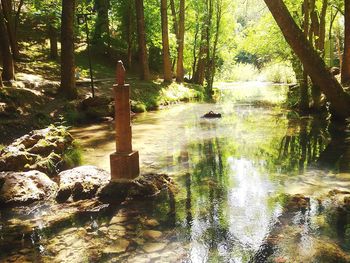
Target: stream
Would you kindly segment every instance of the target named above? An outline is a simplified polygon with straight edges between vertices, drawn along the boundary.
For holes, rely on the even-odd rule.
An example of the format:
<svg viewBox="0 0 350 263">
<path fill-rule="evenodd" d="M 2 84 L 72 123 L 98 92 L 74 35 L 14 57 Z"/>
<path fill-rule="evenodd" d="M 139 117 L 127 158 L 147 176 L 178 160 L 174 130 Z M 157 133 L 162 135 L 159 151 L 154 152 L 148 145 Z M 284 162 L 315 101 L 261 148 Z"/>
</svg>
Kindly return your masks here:
<svg viewBox="0 0 350 263">
<path fill-rule="evenodd" d="M 335 189 L 346 192 L 350 189 L 350 150 L 347 127 L 333 124 L 323 118 L 313 117 L 302 117 L 281 107 L 287 96 L 289 87 L 256 82 L 239 84 L 227 83 L 220 84 L 217 104 L 199 103 L 190 103 L 175 105 L 159 111 L 140 114 L 133 118 L 133 148 L 140 152 L 140 164 L 142 173 L 168 173 L 178 185 L 176 192 L 163 195 L 153 200 L 138 200 L 119 205 L 110 213 L 75 219 L 68 224 L 57 226 L 55 230 L 38 232 L 27 240 L 21 240 L 10 253 L 0 252 L 0 261 L 17 262 L 115 262 L 301 262 L 350 262 L 350 211 L 333 205 L 333 197 L 329 192 Z M 109 155 L 115 150 L 114 129 L 113 122 L 72 128 L 72 133 L 82 147 L 84 164 L 94 165 L 109 171 Z M 307 205 L 295 210 L 286 208 L 286 196 L 308 196 Z M 205 119 L 200 116 L 212 110 L 223 114 L 221 119 Z M 0 249 L 14 241 L 1 234 Z"/>
</svg>

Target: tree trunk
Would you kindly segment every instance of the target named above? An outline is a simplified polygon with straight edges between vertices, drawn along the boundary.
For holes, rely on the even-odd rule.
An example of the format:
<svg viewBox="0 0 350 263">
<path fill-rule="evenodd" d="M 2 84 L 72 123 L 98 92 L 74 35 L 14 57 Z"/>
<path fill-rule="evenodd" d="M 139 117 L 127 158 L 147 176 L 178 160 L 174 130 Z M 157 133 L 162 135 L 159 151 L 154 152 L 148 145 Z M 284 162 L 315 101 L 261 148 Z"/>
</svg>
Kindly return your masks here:
<svg viewBox="0 0 350 263">
<path fill-rule="evenodd" d="M 3 64 L 2 79 L 8 81 L 15 79 L 14 68 L 14 64 L 13 57 L 11 51 L 11 46 L 6 27 L 5 20 L 3 13 L 2 7 L 0 4 L 0 51 L 2 55 Z"/>
<path fill-rule="evenodd" d="M 109 20 L 108 12 L 110 4 L 108 0 L 95 0 L 95 8 L 97 12 L 97 16 L 95 25 L 95 29 L 93 37 L 93 42 L 99 51 L 102 51 L 103 54 L 109 54 L 110 48 L 110 41 Z"/>
<path fill-rule="evenodd" d="M 58 57 L 57 34 L 57 29 L 51 24 L 49 24 L 48 27 L 48 32 L 50 44 L 50 54 L 49 58 L 53 60 L 56 60 Z"/>
<path fill-rule="evenodd" d="M 308 75 L 304 67 L 303 66 L 302 82 L 301 80 L 300 87 L 300 101 L 299 108 L 302 112 L 308 110 L 309 108 L 309 99 L 308 92 L 309 88 L 308 79 Z M 313 32 L 310 28 L 310 9 L 311 5 L 309 0 L 304 0 L 303 5 L 303 15 L 304 19 L 303 24 L 303 33 L 305 37 L 306 38 L 310 37 L 310 32 Z M 312 34 L 311 37 L 312 39 Z"/>
<path fill-rule="evenodd" d="M 170 0 L 171 11 L 173 20 L 173 27 L 176 38 L 178 39 L 179 33 L 179 29 L 178 25 L 177 18 L 176 10 L 174 0 Z"/>
<path fill-rule="evenodd" d="M 342 64 L 341 75 L 341 80 L 343 84 L 350 84 L 350 0 L 345 0 L 344 4 L 345 6 L 345 11 L 344 15 L 345 21 L 345 25 L 344 34 L 345 32 L 344 39 L 344 51 Z"/>
<path fill-rule="evenodd" d="M 180 83 L 184 82 L 184 68 L 183 63 L 184 47 L 184 43 L 185 23 L 185 0 L 180 0 L 179 18 L 178 47 L 177 66 L 176 77 L 176 81 Z"/>
<path fill-rule="evenodd" d="M 127 1 L 128 3 L 128 14 L 125 18 L 126 24 L 126 28 L 127 46 L 127 63 L 128 69 L 131 69 L 132 63 L 132 47 L 133 39 L 132 35 L 133 31 L 132 28 L 133 22 L 132 24 L 133 18 L 132 20 L 133 16 L 131 15 L 133 10 L 133 6 L 131 1 Z"/>
<path fill-rule="evenodd" d="M 60 91 L 63 95 L 69 99 L 73 99 L 77 98 L 77 92 L 75 78 L 75 68 L 74 45 L 74 32 L 75 10 L 75 0 L 62 0 L 62 13 L 61 36 L 61 82 Z"/>
<path fill-rule="evenodd" d="M 168 26 L 167 4 L 167 0 L 161 0 L 161 16 L 162 34 L 162 38 L 163 58 L 163 66 L 164 82 L 172 82 L 171 62 L 170 57 L 169 43 Z"/>
<path fill-rule="evenodd" d="M 326 96 L 331 105 L 334 117 L 341 119 L 344 119 L 350 116 L 350 96 L 344 92 L 342 87 L 329 71 L 322 59 L 313 48 L 293 19 L 282 0 L 264 0 L 281 30 L 286 40 L 301 61 L 304 67 L 314 82 L 319 86 L 321 90 Z"/>
<path fill-rule="evenodd" d="M 319 38 L 317 41 L 317 49 L 321 51 L 322 52 L 322 56 L 324 59 L 325 53 L 325 45 L 326 27 L 326 18 L 328 6 L 328 0 L 323 0 L 321 13 L 320 14 L 320 21 L 319 34 Z"/>
<path fill-rule="evenodd" d="M 205 71 L 207 59 L 206 54 L 207 56 L 207 48 L 208 48 L 206 44 L 206 32 L 207 32 L 204 25 L 202 25 L 201 33 L 201 37 L 199 50 L 198 59 L 196 70 L 194 75 L 193 76 L 193 83 L 201 85 L 205 84 L 204 83 L 205 75 Z"/>
<path fill-rule="evenodd" d="M 1 0 L 2 5 L 3 15 L 5 19 L 5 22 L 10 42 L 11 46 L 12 54 L 15 60 L 19 59 L 20 54 L 19 53 L 19 49 L 17 39 L 15 32 L 15 17 L 13 13 L 12 4 L 11 0 Z"/>
<path fill-rule="evenodd" d="M 143 80 L 149 80 L 150 78 L 150 74 L 148 62 L 148 58 L 146 42 L 145 24 L 144 11 L 144 5 L 143 0 L 135 0 L 135 4 L 137 23 L 138 38 L 139 52 L 139 58 L 141 66 L 141 72 L 140 79 Z"/>
</svg>

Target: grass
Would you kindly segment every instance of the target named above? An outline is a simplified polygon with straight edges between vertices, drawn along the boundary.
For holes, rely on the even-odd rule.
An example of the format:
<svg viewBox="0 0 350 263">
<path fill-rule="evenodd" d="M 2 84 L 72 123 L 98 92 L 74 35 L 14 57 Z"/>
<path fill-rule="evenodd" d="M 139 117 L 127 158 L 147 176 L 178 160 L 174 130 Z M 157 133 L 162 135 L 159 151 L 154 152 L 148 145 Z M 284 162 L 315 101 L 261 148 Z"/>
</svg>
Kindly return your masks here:
<svg viewBox="0 0 350 263">
<path fill-rule="evenodd" d="M 71 147 L 66 150 L 63 156 L 64 163 L 69 167 L 73 167 L 80 166 L 82 163 L 82 149 L 79 144 L 75 141 L 74 141 Z"/>
</svg>

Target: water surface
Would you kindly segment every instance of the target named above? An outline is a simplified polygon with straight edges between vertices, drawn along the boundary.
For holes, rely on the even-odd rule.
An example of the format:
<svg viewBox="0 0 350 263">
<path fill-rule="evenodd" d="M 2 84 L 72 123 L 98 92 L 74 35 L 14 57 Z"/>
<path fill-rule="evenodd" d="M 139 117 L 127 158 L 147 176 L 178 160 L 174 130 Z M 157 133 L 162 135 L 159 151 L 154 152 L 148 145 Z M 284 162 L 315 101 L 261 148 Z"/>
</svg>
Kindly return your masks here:
<svg viewBox="0 0 350 263">
<path fill-rule="evenodd" d="M 143 172 L 169 173 L 178 184 L 178 192 L 152 201 L 136 201 L 124 206 L 116 207 L 112 215 L 96 216 L 76 222 L 34 240 L 29 247 L 32 259 L 47 261 L 56 260 L 71 262 L 106 261 L 117 262 L 348 262 L 350 245 L 350 223 L 346 211 L 340 212 L 331 206 L 324 205 L 319 197 L 334 189 L 346 190 L 350 187 L 348 134 L 345 128 L 318 117 L 300 117 L 296 114 L 279 106 L 286 99 L 288 88 L 283 86 L 252 83 L 248 84 L 222 84 L 217 104 L 197 103 L 181 104 L 159 111 L 137 115 L 133 120 L 133 145 L 140 153 L 141 168 Z M 72 129 L 74 137 L 79 139 L 84 151 L 84 162 L 109 170 L 109 154 L 115 150 L 113 122 Z M 303 211 L 286 213 L 284 195 L 300 194 L 311 196 L 309 204 Z M 110 246 L 121 246 L 120 240 L 129 242 L 127 248 L 118 252 L 108 253 L 105 249 Z M 222 113 L 222 119 L 205 119 L 200 117 L 211 110 Z M 120 229 L 115 232 L 110 221 L 113 216 L 128 217 L 116 224 Z"/>
</svg>

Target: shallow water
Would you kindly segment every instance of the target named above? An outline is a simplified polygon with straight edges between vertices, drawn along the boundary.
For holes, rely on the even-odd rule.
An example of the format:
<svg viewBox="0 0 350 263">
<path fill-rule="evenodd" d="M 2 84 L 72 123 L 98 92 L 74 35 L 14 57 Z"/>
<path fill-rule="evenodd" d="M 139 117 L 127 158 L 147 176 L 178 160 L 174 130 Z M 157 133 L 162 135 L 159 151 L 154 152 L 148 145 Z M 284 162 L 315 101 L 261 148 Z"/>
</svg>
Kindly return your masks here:
<svg viewBox="0 0 350 263">
<path fill-rule="evenodd" d="M 349 262 L 350 242 L 350 221 L 347 211 L 340 212 L 319 197 L 333 189 L 348 190 L 350 185 L 350 148 L 347 140 L 348 134 L 345 128 L 315 117 L 298 117 L 295 113 L 285 110 L 278 106 L 287 96 L 288 87 L 252 83 L 248 84 L 222 84 L 217 104 L 196 103 L 176 105 L 164 110 L 137 115 L 133 120 L 133 145 L 140 153 L 141 168 L 144 173 L 151 172 L 171 174 L 179 186 L 175 196 L 171 194 L 152 201 L 137 201 L 115 207 L 107 213 L 72 220 L 70 224 L 47 231 L 40 232 L 26 240 L 10 253 L 4 253 L 4 259 L 26 259 L 30 261 L 85 262 L 107 261 L 116 262 Z M 113 124 L 107 123 L 72 129 L 73 136 L 79 139 L 84 150 L 84 162 L 109 170 L 109 154 L 115 150 Z M 306 210 L 285 214 L 283 193 L 312 196 Z M 204 119 L 200 117 L 210 110 L 224 114 L 222 119 Z M 125 218 L 114 225 L 110 223 L 112 217 Z M 2 241 L 6 243 L 6 236 L 2 235 Z M 111 251 L 110 247 L 123 249 Z"/>
</svg>

